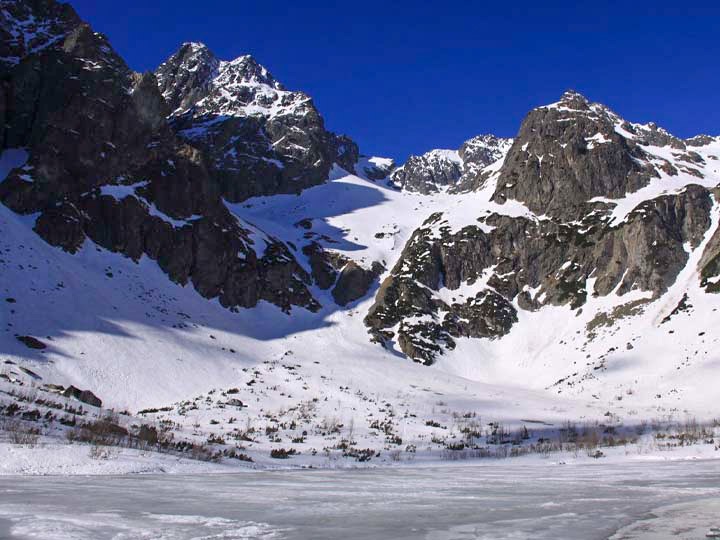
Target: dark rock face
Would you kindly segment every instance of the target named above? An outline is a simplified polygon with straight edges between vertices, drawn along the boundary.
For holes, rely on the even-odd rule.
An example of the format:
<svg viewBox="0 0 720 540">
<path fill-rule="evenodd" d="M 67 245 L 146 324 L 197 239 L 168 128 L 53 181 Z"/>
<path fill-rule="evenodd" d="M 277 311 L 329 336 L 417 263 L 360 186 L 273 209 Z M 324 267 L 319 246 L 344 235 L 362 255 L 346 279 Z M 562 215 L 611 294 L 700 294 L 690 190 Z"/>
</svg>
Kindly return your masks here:
<svg viewBox="0 0 720 540">
<path fill-rule="evenodd" d="M 339 254 L 323 249 L 321 245 L 313 241 L 302 248 L 303 253 L 307 256 L 311 269 L 312 277 L 316 285 L 322 289 L 328 289 L 332 288 L 331 293 L 335 303 L 341 306 L 345 306 L 366 296 L 372 286 L 385 269 L 380 263 L 374 262 L 369 270 Z"/>
<path fill-rule="evenodd" d="M 604 106 L 590 102 L 580 94 L 570 91 L 565 93 L 558 103 L 531 111 L 524 120 L 506 158 L 497 183 L 494 200 L 501 203 L 512 198 L 524 203 L 535 213 L 570 219 L 580 217 L 587 212 L 586 202 L 594 197 L 619 198 L 644 186 L 661 171 L 671 174 L 678 173 L 670 162 L 653 163 L 640 145 L 670 146 L 679 149 L 685 149 L 684 143 L 653 124 L 640 128 L 626 122 Z"/>
<path fill-rule="evenodd" d="M 700 271 L 701 287 L 704 287 L 706 292 L 711 293 L 720 293 L 720 228 L 718 228 L 708 242 L 705 249 L 698 266 Z M 717 188 L 712 192 L 716 200 L 720 200 L 720 189 Z"/>
<path fill-rule="evenodd" d="M 63 396 L 67 397 L 71 397 L 76 399 L 82 402 L 95 407 L 102 407 L 102 401 L 89 390 L 81 390 L 73 386 L 69 386 L 63 393 Z"/>
<path fill-rule="evenodd" d="M 463 281 L 475 282 L 492 260 L 489 250 L 489 242 L 480 229 L 468 227 L 452 237 L 447 233 L 438 238 L 434 232 L 441 219 L 441 214 L 433 214 L 408 242 L 398 263 L 380 287 L 375 303 L 370 309 L 365 321 L 370 328 L 374 339 L 382 343 L 395 337 L 390 329 L 399 324 L 397 338 L 401 350 L 416 361 L 430 365 L 443 348 L 455 348 L 453 337 L 497 337 L 506 334 L 516 319 L 516 311 L 507 300 L 492 290 L 483 289 L 468 297 L 466 301 L 445 301 L 436 293 L 443 285 L 448 289 L 457 289 Z"/>
<path fill-rule="evenodd" d="M 347 261 L 342 257 L 327 251 L 323 249 L 321 245 L 316 242 L 311 242 L 301 249 L 306 256 L 311 268 L 311 272 L 314 282 L 322 289 L 327 290 L 334 285 L 337 279 L 338 271 Z"/>
<path fill-rule="evenodd" d="M 159 87 L 172 110 L 171 125 L 181 138 L 204 153 L 211 174 L 220 184 L 223 197 L 233 202 L 239 202 L 253 196 L 295 192 L 326 181 L 334 162 L 352 173 L 358 158 L 357 146 L 349 138 L 328 132 L 310 97 L 303 93 L 289 91 L 251 56 L 243 56 L 229 62 L 219 60 L 203 44 L 187 43 L 156 70 Z"/>
<path fill-rule="evenodd" d="M 81 21 L 72 8 L 67 4 L 60 4 L 52 0 L 3 0 L 0 12 L 0 63 L 5 69 L 16 65 L 28 55 L 39 52 L 54 45 L 72 29 L 78 26 Z"/>
<path fill-rule="evenodd" d="M 16 336 L 16 339 L 21 342 L 29 348 L 38 350 L 42 350 L 47 348 L 46 344 L 38 339 L 32 336 Z"/>
<path fill-rule="evenodd" d="M 187 111 L 196 103 L 206 97 L 211 92 L 212 80 L 219 75 L 220 62 L 207 47 L 199 43 L 184 43 L 179 50 L 158 68 L 155 73 L 160 90 L 170 109 L 174 113 Z"/>
<path fill-rule="evenodd" d="M 18 13 L 50 35 L 40 46 L 29 45 L 14 37 L 3 44 L 17 59 L 2 64 L 2 148 L 27 147 L 30 157 L 25 167 L 12 171 L 0 185 L 0 201 L 18 213 L 40 213 L 34 229 L 48 242 L 72 253 L 79 249 L 87 237 L 100 246 L 138 260 L 143 254 L 155 259 L 173 281 L 192 284 L 205 297 L 217 297 L 226 307 L 252 307 L 262 298 L 288 311 L 294 305 L 316 310 L 319 306 L 306 287 L 311 280 L 284 244 L 270 237 L 262 238 L 264 246 L 254 245 L 252 229 L 230 213 L 221 199 L 227 192 L 223 179 L 214 176 L 207 156 L 175 135 L 165 121 L 170 110 L 153 74 L 138 75 L 130 71 L 105 38 L 80 21 L 69 7 L 49 0 L 11 3 L 1 22 L 6 35 L 19 30 L 7 13 Z M 352 154 L 351 144 L 345 143 L 347 156 Z"/>
<path fill-rule="evenodd" d="M 371 286 L 383 271 L 383 267 L 378 263 L 374 263 L 370 270 L 365 269 L 351 260 L 345 266 L 340 273 L 339 277 L 335 286 L 332 291 L 332 295 L 336 303 L 342 307 L 365 296 L 368 292 Z"/>
</svg>

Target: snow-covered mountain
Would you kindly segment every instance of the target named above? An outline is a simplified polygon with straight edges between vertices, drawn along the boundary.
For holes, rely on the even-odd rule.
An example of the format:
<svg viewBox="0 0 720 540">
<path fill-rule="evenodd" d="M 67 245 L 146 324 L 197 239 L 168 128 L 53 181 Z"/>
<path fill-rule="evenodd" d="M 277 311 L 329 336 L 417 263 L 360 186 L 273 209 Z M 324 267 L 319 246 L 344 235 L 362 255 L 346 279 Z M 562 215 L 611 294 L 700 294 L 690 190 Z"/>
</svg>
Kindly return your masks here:
<svg viewBox="0 0 720 540">
<path fill-rule="evenodd" d="M 630 422 L 687 412 L 707 419 L 716 414 L 718 350 L 720 311 L 720 137 L 676 138 L 654 124 L 634 124 L 571 90 L 553 104 L 531 110 L 513 140 L 482 134 L 454 150 L 434 150 L 396 167 L 390 159 L 362 156 L 351 139 L 328 132 L 309 95 L 287 89 L 250 55 L 224 62 L 202 44 L 186 43 L 153 73 L 133 74 L 104 37 L 80 21 L 70 7 L 51 0 L 2 0 L 0 8 L 2 151 L 0 158 L 0 287 L 3 297 L 0 343 L 0 397 L 18 399 L 18 387 L 48 394 L 72 387 L 91 391 L 104 405 L 176 424 L 190 436 L 236 437 L 240 423 L 250 452 L 283 447 L 310 454 L 338 442 L 343 424 L 364 449 L 452 446 L 459 417 L 520 426 L 531 420 L 558 425 L 567 420 Z"/>
<path fill-rule="evenodd" d="M 357 145 L 348 138 L 325 131 L 323 120 L 309 96 L 302 92 L 288 90 L 249 54 L 230 61 L 219 60 L 203 43 L 186 43 L 155 71 L 158 85 L 171 110 L 171 124 L 180 138 L 203 151 L 212 175 L 220 184 L 225 198 L 236 203 L 251 196 L 281 193 L 292 193 L 325 181 L 334 162 L 352 172 L 358 159 Z"/>
<path fill-rule="evenodd" d="M 585 338 L 574 349 L 585 347 L 596 325 L 614 315 L 591 309 L 594 299 L 612 297 L 615 308 L 640 313 L 646 304 L 665 295 L 685 269 L 701 260 L 706 264 L 693 270 L 704 276 L 693 285 L 706 287 L 717 271 L 714 266 L 720 233 L 715 236 L 716 188 L 720 182 L 717 139 L 704 138 L 681 141 L 654 125 L 630 124 L 602 105 L 590 103 L 577 93 L 567 92 L 558 103 L 536 109 L 527 116 L 505 159 L 477 173 L 480 190 L 461 199 L 453 209 L 432 214 L 414 234 L 383 286 L 366 319 L 378 342 L 396 341 L 403 352 L 420 361 L 431 362 L 444 350 L 455 348 L 455 338 L 502 338 L 521 320 L 520 312 L 544 312 L 543 306 L 567 306 L 586 322 Z M 714 300 L 703 295 L 703 304 Z"/>
<path fill-rule="evenodd" d="M 457 150 L 434 149 L 420 156 L 411 156 L 406 163 L 392 172 L 391 178 L 394 183 L 405 190 L 426 194 L 447 190 L 453 192 L 470 191 L 476 188 L 475 182 L 480 171 L 489 165 L 500 160 L 504 157 L 512 143 L 511 139 L 498 138 L 493 135 L 481 135 L 468 140 Z"/>
</svg>

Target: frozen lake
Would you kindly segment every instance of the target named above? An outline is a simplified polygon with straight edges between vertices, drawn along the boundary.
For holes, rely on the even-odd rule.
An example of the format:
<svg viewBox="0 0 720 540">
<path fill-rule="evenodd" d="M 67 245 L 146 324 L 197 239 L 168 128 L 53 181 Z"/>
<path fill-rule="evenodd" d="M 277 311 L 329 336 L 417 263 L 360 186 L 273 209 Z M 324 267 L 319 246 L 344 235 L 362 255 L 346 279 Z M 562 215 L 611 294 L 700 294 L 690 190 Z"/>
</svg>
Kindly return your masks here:
<svg viewBox="0 0 720 540">
<path fill-rule="evenodd" d="M 501 464 L 361 470 L 252 472 L 229 475 L 96 477 L 0 477 L 0 539 L 88 540 L 293 539 L 425 539 L 429 540 L 510 539 L 577 539 L 704 538 L 711 528 L 720 526 L 720 461 L 574 465 L 526 464 L 516 461 L 509 465 Z"/>
</svg>

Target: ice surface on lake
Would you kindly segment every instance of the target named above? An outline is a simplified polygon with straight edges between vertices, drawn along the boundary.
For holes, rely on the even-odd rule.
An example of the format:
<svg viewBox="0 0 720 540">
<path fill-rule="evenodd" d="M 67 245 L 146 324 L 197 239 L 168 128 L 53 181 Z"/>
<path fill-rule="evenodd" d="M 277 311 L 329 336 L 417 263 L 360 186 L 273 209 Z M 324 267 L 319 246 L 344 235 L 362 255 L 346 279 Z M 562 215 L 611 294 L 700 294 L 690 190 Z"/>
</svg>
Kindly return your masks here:
<svg viewBox="0 0 720 540">
<path fill-rule="evenodd" d="M 666 538 L 678 539 L 711 538 L 720 538 L 720 498 L 714 498 L 679 504 L 653 510 L 652 516 L 647 519 L 625 527 L 610 539 L 612 540 L 650 540 Z"/>
<path fill-rule="evenodd" d="M 702 538 L 720 524 L 720 461 L 654 463 L 508 466 L 504 464 L 359 470 L 250 472 L 230 475 L 91 477 L 0 477 L 0 539 L 86 540 L 335 539 L 394 539 L 458 540 L 481 539 L 625 539 Z"/>
</svg>

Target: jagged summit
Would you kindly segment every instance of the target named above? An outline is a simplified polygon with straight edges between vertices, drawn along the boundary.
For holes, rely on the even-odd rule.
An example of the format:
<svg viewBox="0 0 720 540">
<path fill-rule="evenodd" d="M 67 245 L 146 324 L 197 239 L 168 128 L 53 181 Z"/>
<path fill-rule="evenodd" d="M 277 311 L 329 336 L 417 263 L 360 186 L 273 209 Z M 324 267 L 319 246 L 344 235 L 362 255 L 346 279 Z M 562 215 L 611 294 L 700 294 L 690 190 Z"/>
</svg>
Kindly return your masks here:
<svg viewBox="0 0 720 540">
<path fill-rule="evenodd" d="M 533 212 L 571 219 L 580 218 L 592 209 L 587 203 L 595 198 L 619 199 L 639 190 L 651 183 L 653 179 L 665 176 L 674 177 L 684 171 L 703 179 L 704 173 L 697 168 L 697 158 L 686 152 L 688 145 L 706 143 L 710 139 L 698 139 L 687 143 L 652 122 L 643 124 L 629 122 L 605 105 L 592 102 L 577 92 L 567 91 L 557 103 L 533 109 L 525 118 L 498 178 L 494 200 L 501 203 L 510 199 L 525 203 Z"/>
<path fill-rule="evenodd" d="M 302 92 L 288 90 L 263 66 L 250 55 L 244 55 L 230 61 L 221 60 L 203 43 L 187 42 L 155 71 L 158 85 L 171 110 L 171 125 L 179 136 L 206 155 L 213 174 L 218 180 L 227 199 L 236 203 L 251 196 L 299 191 L 327 180 L 334 163 L 352 172 L 358 157 L 357 146 L 350 139 L 328 132 L 310 96 Z"/>
<path fill-rule="evenodd" d="M 418 156 L 412 156 L 400 167 L 392 173 L 391 178 L 394 183 L 405 190 L 426 194 L 436 192 L 446 188 L 456 183 L 462 174 L 462 160 L 456 150 L 435 149 Z"/>
<path fill-rule="evenodd" d="M 180 48 L 187 47 L 194 51 L 203 50 L 209 50 L 209 49 L 205 43 L 201 42 L 196 42 L 188 41 L 190 42 L 185 42 L 184 41 Z"/>
<path fill-rule="evenodd" d="M 220 62 L 212 52 L 203 43 L 186 42 L 173 55 L 156 70 L 155 74 L 157 78 L 159 87 L 164 97 L 173 111 L 185 110 L 205 95 L 208 90 L 212 79 L 218 75 Z"/>
<path fill-rule="evenodd" d="M 465 142 L 458 150 L 438 149 L 431 150 L 420 156 L 412 156 L 400 167 L 392 173 L 391 178 L 394 183 L 405 190 L 426 194 L 433 193 L 444 190 L 456 191 L 468 191 L 474 189 L 477 176 L 482 169 L 503 158 L 512 143 L 512 139 L 503 139 L 490 134 L 473 137 Z"/>
<path fill-rule="evenodd" d="M 589 108 L 590 102 L 584 95 L 572 89 L 568 89 L 563 93 L 558 101 L 554 103 L 539 108 L 563 108 L 569 110 L 586 110 Z"/>
<path fill-rule="evenodd" d="M 574 100 L 578 100 L 588 102 L 588 99 L 581 93 L 575 90 L 570 88 L 563 92 L 560 100 L 563 101 Z"/>
<path fill-rule="evenodd" d="M 257 61 L 251 54 L 247 54 L 230 61 L 221 61 L 221 72 L 232 73 L 233 82 L 237 84 L 257 84 L 270 86 L 278 90 L 285 90 L 284 86 L 272 76 L 266 68 L 257 62 Z"/>
<path fill-rule="evenodd" d="M 180 48 L 165 62 L 180 63 L 185 63 L 192 59 L 201 62 L 223 67 L 232 66 L 243 66 L 247 72 L 247 82 L 259 82 L 272 85 L 278 84 L 272 75 L 250 54 L 241 55 L 232 60 L 225 60 L 219 59 L 215 53 L 203 42 L 191 42 L 183 42 Z M 186 69 L 192 69 L 193 65 L 185 65 Z"/>
<path fill-rule="evenodd" d="M 287 93 L 283 85 L 276 79 L 251 55 L 242 55 L 230 61 L 220 60 L 205 44 L 197 42 L 186 42 L 155 71 L 160 89 L 175 115 L 184 114 L 190 107 L 197 107 L 202 112 L 211 112 L 232 115 L 252 114 L 273 103 L 294 101 L 286 98 L 300 93 Z M 254 112 L 250 107 L 254 101 L 257 108 Z M 303 95 L 302 99 L 310 99 Z"/>
</svg>

